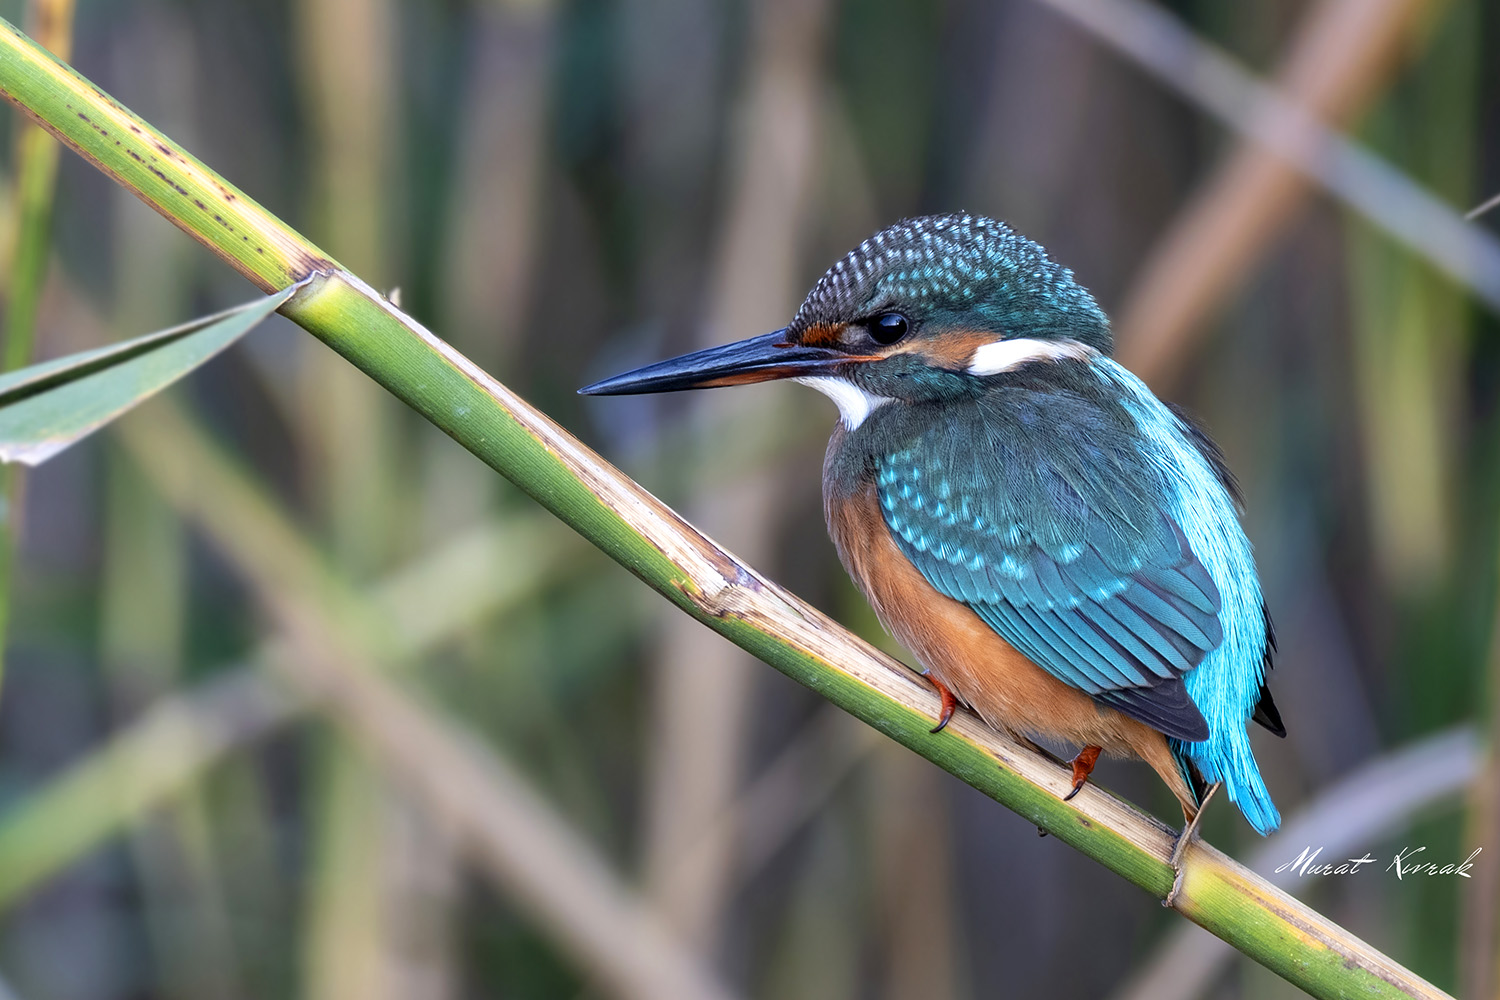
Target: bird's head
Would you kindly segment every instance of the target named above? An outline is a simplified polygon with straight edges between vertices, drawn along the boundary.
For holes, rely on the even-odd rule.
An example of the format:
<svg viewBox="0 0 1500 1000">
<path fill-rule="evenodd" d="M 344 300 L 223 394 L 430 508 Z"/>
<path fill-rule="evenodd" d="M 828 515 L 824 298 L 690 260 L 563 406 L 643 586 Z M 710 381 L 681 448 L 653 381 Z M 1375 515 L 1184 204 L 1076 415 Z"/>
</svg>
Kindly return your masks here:
<svg viewBox="0 0 1500 1000">
<path fill-rule="evenodd" d="M 793 379 L 822 390 L 839 404 L 846 426 L 856 427 L 873 408 L 891 400 L 914 401 L 975 393 L 988 379 L 1032 361 L 1108 353 L 1112 342 L 1107 318 L 1069 270 L 1052 262 L 1041 247 L 993 219 L 952 213 L 903 221 L 876 233 L 835 264 L 817 282 L 787 327 L 758 337 L 677 357 L 607 379 L 579 390 L 592 395 L 643 393 Z"/>
</svg>

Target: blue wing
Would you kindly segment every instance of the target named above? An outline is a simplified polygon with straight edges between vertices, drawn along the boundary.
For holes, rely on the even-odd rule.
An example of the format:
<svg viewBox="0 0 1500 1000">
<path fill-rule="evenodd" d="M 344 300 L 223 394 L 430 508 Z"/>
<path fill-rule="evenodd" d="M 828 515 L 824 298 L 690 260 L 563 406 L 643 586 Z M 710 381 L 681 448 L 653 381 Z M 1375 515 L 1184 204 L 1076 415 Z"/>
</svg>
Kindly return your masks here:
<svg viewBox="0 0 1500 1000">
<path fill-rule="evenodd" d="M 1177 524 L 1160 507 L 1165 487 L 1133 420 L 1117 406 L 1081 393 L 1007 387 L 948 410 L 953 418 L 916 436 L 907 447 L 876 457 L 877 487 L 883 515 L 899 548 L 938 591 L 969 606 L 1008 643 L 1059 679 L 1176 739 L 1195 742 L 1209 738 L 1209 729 L 1181 678 L 1223 641 L 1219 591 Z"/>
</svg>

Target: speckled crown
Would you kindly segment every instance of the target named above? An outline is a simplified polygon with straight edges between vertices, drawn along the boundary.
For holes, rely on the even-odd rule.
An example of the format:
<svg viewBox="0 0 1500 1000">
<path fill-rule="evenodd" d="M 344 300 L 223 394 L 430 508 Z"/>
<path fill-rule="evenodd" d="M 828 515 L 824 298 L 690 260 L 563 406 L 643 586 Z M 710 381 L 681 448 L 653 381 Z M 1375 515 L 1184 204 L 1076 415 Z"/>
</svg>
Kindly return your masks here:
<svg viewBox="0 0 1500 1000">
<path fill-rule="evenodd" d="M 916 320 L 991 329 L 1008 337 L 1071 338 L 1107 352 L 1110 347 L 1109 321 L 1087 290 L 1076 282 L 1071 271 L 1051 261 L 1042 246 L 1018 234 L 1000 221 L 967 214 L 944 214 L 904 220 L 877 232 L 833 265 L 812 288 L 788 328 L 793 337 L 815 325 L 849 322 L 889 309 L 909 311 Z"/>
</svg>

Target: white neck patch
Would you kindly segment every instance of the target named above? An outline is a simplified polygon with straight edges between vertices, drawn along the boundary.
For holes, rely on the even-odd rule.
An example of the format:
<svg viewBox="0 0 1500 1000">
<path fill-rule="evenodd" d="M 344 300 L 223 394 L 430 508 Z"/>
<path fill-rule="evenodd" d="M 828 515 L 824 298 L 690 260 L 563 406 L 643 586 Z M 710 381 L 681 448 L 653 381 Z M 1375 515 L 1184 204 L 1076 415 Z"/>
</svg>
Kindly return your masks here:
<svg viewBox="0 0 1500 1000">
<path fill-rule="evenodd" d="M 874 410 L 892 401 L 890 397 L 876 396 L 843 379 L 825 376 L 811 376 L 793 379 L 798 383 L 811 387 L 826 395 L 837 404 L 845 428 L 850 431 L 857 429 Z"/>
<path fill-rule="evenodd" d="M 1016 338 L 984 344 L 976 349 L 967 371 L 970 375 L 985 376 L 1013 370 L 1028 362 L 1037 360 L 1054 361 L 1066 359 L 1085 359 L 1097 353 L 1094 349 L 1080 342 L 1071 340 L 1047 340 L 1027 338 Z"/>
</svg>

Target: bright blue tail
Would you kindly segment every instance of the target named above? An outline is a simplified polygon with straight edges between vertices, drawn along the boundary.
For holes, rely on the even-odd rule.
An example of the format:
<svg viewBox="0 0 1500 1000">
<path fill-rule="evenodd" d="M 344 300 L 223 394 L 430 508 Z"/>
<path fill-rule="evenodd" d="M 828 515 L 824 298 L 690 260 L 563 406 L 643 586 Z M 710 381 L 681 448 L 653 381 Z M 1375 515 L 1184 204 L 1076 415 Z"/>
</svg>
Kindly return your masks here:
<svg viewBox="0 0 1500 1000">
<path fill-rule="evenodd" d="M 1280 815 L 1272 801 L 1251 751 L 1245 727 L 1241 724 L 1218 727 L 1210 740 L 1200 743 L 1171 742 L 1171 749 L 1180 764 L 1192 763 L 1208 784 L 1221 781 L 1229 798 L 1237 805 L 1250 824 L 1263 836 L 1273 832 L 1280 826 Z"/>
<path fill-rule="evenodd" d="M 1216 585 L 1222 604 L 1219 619 L 1223 629 L 1222 642 L 1184 676 L 1188 693 L 1208 724 L 1211 738 L 1199 743 L 1171 742 L 1172 750 L 1179 762 L 1190 761 L 1209 784 L 1221 780 L 1229 797 L 1263 836 L 1277 829 L 1281 821 L 1252 755 L 1246 726 L 1262 692 L 1268 641 L 1268 620 L 1249 542 L 1239 524 L 1233 499 L 1212 457 L 1196 442 L 1202 436 L 1166 407 L 1137 378 L 1116 364 L 1100 362 L 1098 368 L 1112 376 L 1149 441 L 1172 489 L 1167 512 L 1186 535 L 1193 553 Z"/>
</svg>

